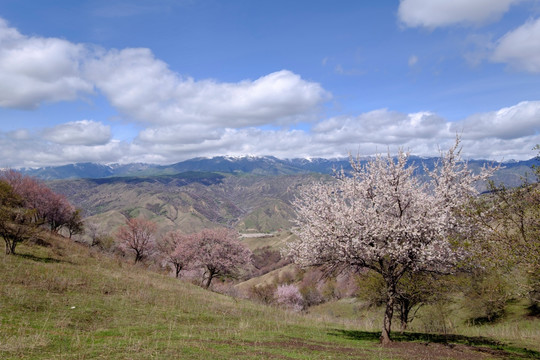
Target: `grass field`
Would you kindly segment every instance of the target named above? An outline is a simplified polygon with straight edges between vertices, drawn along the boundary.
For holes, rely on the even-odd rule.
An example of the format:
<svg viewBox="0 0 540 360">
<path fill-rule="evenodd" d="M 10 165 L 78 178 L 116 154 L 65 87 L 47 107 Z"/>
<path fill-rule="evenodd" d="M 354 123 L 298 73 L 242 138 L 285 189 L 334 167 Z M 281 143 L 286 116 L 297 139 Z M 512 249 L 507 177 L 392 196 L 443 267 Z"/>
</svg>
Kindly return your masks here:
<svg viewBox="0 0 540 360">
<path fill-rule="evenodd" d="M 416 333 L 406 333 L 397 337 L 399 341 L 387 349 L 378 345 L 378 333 L 359 321 L 357 324 L 325 319 L 321 316 L 296 314 L 203 290 L 196 286 L 97 252 L 63 238 L 46 239 L 50 246 L 19 245 L 16 256 L 0 255 L 0 359 L 283 359 L 482 359 L 527 358 L 540 356 L 538 352 L 525 350 L 517 346 L 506 346 L 495 339 L 482 338 L 471 332 L 470 336 L 445 337 Z"/>
</svg>

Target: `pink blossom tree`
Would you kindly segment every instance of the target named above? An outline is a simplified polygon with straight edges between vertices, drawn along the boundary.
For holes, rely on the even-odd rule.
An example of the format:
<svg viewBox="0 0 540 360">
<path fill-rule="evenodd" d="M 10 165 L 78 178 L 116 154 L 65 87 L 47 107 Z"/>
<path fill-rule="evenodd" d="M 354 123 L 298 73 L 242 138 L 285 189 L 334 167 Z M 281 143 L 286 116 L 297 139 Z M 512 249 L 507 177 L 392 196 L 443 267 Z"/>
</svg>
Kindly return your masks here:
<svg viewBox="0 0 540 360">
<path fill-rule="evenodd" d="M 485 179 L 492 174 L 493 169 L 485 169 L 475 176 L 468 168 L 467 163 L 461 161 L 459 139 L 456 143 L 447 153 L 443 154 L 433 170 L 423 169 L 429 177 L 423 181 L 414 174 L 415 167 L 407 165 L 409 154 L 399 150 L 396 160 L 390 156 L 378 156 L 363 166 L 351 157 L 352 173 L 348 176 L 342 171 L 337 173 L 335 182 L 321 182 L 304 187 L 295 203 L 298 219 L 296 233 L 300 239 L 289 244 L 287 251 L 297 263 L 304 266 L 319 265 L 331 269 L 352 268 L 368 268 L 381 275 L 385 285 L 386 306 L 380 343 L 389 343 L 394 306 L 396 299 L 396 285 L 405 273 L 425 272 L 449 273 L 466 256 L 465 243 L 471 239 L 475 225 L 460 211 L 477 192 L 473 186 L 476 181 Z"/>
<path fill-rule="evenodd" d="M 192 235 L 194 240 L 193 245 L 193 249 L 196 263 L 204 269 L 204 275 L 203 282 L 205 287 L 209 288 L 213 279 L 217 277 L 233 277 L 237 275 L 240 269 L 250 263 L 252 254 L 248 248 L 238 240 L 238 233 L 234 230 L 223 228 L 217 228 L 215 229 L 205 229 L 198 233 Z"/>
<path fill-rule="evenodd" d="M 175 271 L 175 277 L 178 278 L 182 269 L 183 269 L 194 261 L 195 257 L 195 253 L 194 249 L 195 239 L 194 235 L 186 235 L 176 231 L 167 233 L 166 235 L 158 240 L 157 245 L 159 251 L 165 260 L 173 266 Z"/>
<path fill-rule="evenodd" d="M 6 254 L 15 254 L 15 249 L 18 243 L 31 238 L 36 231 L 37 225 L 34 221 L 34 211 L 24 207 L 24 202 L 21 197 L 14 193 L 13 189 L 6 181 L 0 180 L 0 237 L 2 237 L 5 243 L 5 250 Z"/>
<path fill-rule="evenodd" d="M 36 179 L 22 174 L 13 170 L 8 170 L 3 172 L 1 178 L 9 184 L 12 188 L 14 193 L 21 197 L 26 208 L 33 210 L 34 222 L 37 224 L 45 224 L 49 226 L 51 231 L 57 232 L 63 227 L 69 227 L 70 221 L 73 220 L 78 221 L 78 225 L 72 222 L 70 226 L 82 226 L 81 219 L 76 219 L 76 214 L 77 210 L 71 205 L 64 195 L 58 194 L 54 192 L 44 184 Z"/>
<path fill-rule="evenodd" d="M 285 284 L 277 287 L 275 294 L 276 301 L 277 303 L 297 312 L 301 311 L 304 307 L 304 299 L 297 286 L 293 284 Z"/>
<path fill-rule="evenodd" d="M 156 225 L 152 222 L 144 219 L 134 218 L 126 220 L 126 225 L 122 227 L 117 231 L 116 236 L 120 244 L 119 245 L 120 249 L 127 251 L 131 251 L 135 253 L 135 263 L 141 260 L 155 249 L 155 239 Z"/>
</svg>

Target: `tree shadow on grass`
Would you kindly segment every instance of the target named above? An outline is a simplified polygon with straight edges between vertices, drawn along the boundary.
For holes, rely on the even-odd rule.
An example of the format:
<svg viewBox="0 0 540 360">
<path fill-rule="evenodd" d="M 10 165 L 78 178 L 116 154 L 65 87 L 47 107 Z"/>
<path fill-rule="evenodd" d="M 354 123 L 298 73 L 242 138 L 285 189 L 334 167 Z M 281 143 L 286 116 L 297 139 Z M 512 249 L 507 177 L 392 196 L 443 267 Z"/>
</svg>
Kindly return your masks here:
<svg viewBox="0 0 540 360">
<path fill-rule="evenodd" d="M 15 256 L 31 260 L 38 262 L 49 263 L 64 263 L 68 262 L 64 260 L 59 260 L 54 258 L 48 257 L 40 257 L 30 254 L 22 254 L 16 253 Z"/>
<path fill-rule="evenodd" d="M 392 334 L 392 340 L 399 342 L 423 342 L 430 343 L 453 344 L 461 344 L 469 346 L 486 346 L 495 349 L 527 356 L 529 358 L 540 359 L 540 352 L 526 348 L 522 348 L 510 345 L 485 337 L 474 337 L 452 334 L 436 334 L 409 332 L 401 333 L 397 332 Z M 356 340 L 375 341 L 379 341 L 380 336 L 380 332 L 375 332 L 348 330 L 334 329 L 328 334 L 335 336 Z"/>
</svg>

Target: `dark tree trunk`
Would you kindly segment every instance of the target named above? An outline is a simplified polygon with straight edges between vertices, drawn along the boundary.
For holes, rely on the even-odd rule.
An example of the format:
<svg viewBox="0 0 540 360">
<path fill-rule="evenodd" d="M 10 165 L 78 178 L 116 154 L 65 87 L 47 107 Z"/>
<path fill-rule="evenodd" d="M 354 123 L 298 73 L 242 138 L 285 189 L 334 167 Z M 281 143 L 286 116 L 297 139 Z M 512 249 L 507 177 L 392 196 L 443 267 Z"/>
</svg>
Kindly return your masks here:
<svg viewBox="0 0 540 360">
<path fill-rule="evenodd" d="M 5 239 L 5 252 L 7 255 L 11 255 L 15 254 L 16 241 L 15 240 Z"/>
<path fill-rule="evenodd" d="M 174 263 L 175 269 L 175 277 L 178 278 L 179 278 L 180 271 L 182 270 L 182 265 L 181 265 L 177 263 L 175 265 Z"/>
<path fill-rule="evenodd" d="M 395 290 L 395 282 L 387 278 L 387 299 L 382 331 L 380 341 L 382 345 L 386 345 L 392 342 L 390 337 L 394 306 L 396 293 Z"/>
<path fill-rule="evenodd" d="M 215 276 L 216 276 L 218 272 L 213 269 L 208 269 L 208 277 L 205 284 L 205 288 L 208 289 L 210 287 L 211 283 L 211 282 Z"/>
<path fill-rule="evenodd" d="M 403 298 L 401 302 L 400 300 L 400 312 L 401 332 L 404 332 L 407 328 L 407 327 L 409 320 L 409 314 L 411 309 L 410 302 Z"/>
</svg>

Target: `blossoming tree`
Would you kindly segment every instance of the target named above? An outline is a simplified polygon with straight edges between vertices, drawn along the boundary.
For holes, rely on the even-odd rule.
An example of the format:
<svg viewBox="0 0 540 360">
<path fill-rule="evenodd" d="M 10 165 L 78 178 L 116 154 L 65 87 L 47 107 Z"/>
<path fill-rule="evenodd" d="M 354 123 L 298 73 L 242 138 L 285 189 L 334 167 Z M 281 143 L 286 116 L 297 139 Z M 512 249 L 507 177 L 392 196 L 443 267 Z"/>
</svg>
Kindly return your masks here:
<svg viewBox="0 0 540 360">
<path fill-rule="evenodd" d="M 116 236 L 119 242 L 119 247 L 125 251 L 131 251 L 135 253 L 135 263 L 141 260 L 155 249 L 155 242 L 156 224 L 148 220 L 137 218 L 131 218 L 126 221 L 126 225 L 118 229 Z"/>
<path fill-rule="evenodd" d="M 168 233 L 157 241 L 157 245 L 158 249 L 165 261 L 173 265 L 175 273 L 175 277 L 178 278 L 182 269 L 183 269 L 194 261 L 196 253 L 195 252 L 195 236 L 191 235 L 186 235 L 178 231 L 174 231 Z"/>
<path fill-rule="evenodd" d="M 473 185 L 476 181 L 485 179 L 492 174 L 493 169 L 484 169 L 475 176 L 469 169 L 466 162 L 461 161 L 459 139 L 456 139 L 455 145 L 439 159 L 432 171 L 424 167 L 427 178 L 422 180 L 414 173 L 416 168 L 408 165 L 409 154 L 400 150 L 396 158 L 379 155 L 365 165 L 351 158 L 352 173 L 348 176 L 342 171 L 337 173 L 335 182 L 320 182 L 303 188 L 295 203 L 298 219 L 296 233 L 300 239 L 289 244 L 287 251 L 298 264 L 305 266 L 324 266 L 330 269 L 349 267 L 371 269 L 382 276 L 386 290 L 386 306 L 380 343 L 389 344 L 394 305 L 396 298 L 396 286 L 404 274 L 424 271 L 441 273 L 450 272 L 466 255 L 465 244 L 473 234 L 474 225 L 461 210 L 468 200 L 477 193 Z"/>
<path fill-rule="evenodd" d="M 204 269 L 204 287 L 209 288 L 213 279 L 217 277 L 232 277 L 236 275 L 240 269 L 248 265 L 251 261 L 252 253 L 245 245 L 238 240 L 238 234 L 236 231 L 224 228 L 216 228 L 214 229 L 205 229 L 195 234 L 191 235 L 193 240 L 192 249 L 195 255 L 195 260 L 196 264 Z"/>
</svg>

